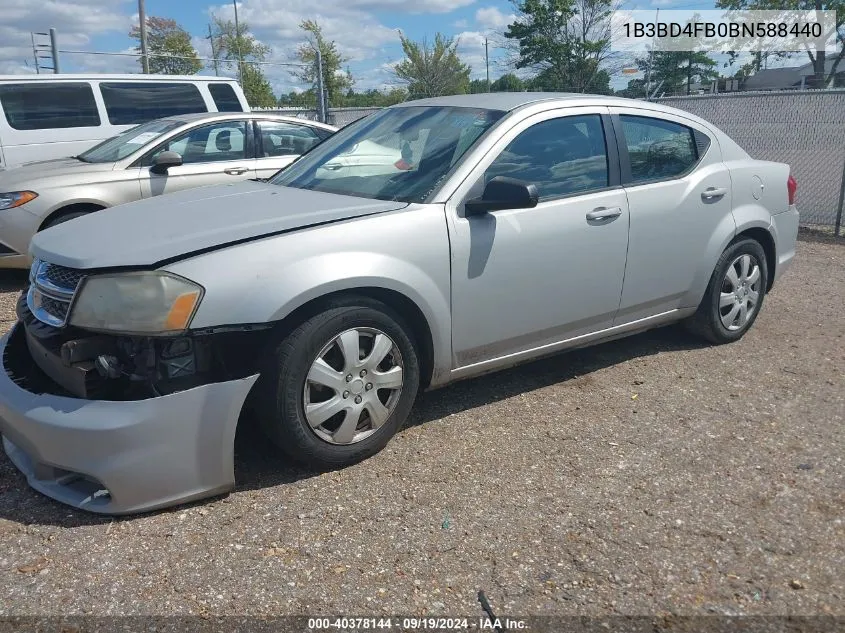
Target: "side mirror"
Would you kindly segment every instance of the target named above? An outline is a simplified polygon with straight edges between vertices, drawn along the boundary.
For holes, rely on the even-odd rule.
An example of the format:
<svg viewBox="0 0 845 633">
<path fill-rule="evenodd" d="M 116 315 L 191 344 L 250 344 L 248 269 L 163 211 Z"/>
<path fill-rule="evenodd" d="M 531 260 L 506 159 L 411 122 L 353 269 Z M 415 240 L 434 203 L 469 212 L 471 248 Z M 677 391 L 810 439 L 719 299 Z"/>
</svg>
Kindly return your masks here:
<svg viewBox="0 0 845 633">
<path fill-rule="evenodd" d="M 465 204 L 465 216 L 479 215 L 491 211 L 513 209 L 534 208 L 538 203 L 539 197 L 536 185 L 512 178 L 503 176 L 496 176 L 487 183 L 481 197 L 469 200 Z"/>
<path fill-rule="evenodd" d="M 170 167 L 179 166 L 183 164 L 182 156 L 178 153 L 173 151 L 165 151 L 155 156 L 150 171 L 156 174 L 165 174 Z"/>
</svg>

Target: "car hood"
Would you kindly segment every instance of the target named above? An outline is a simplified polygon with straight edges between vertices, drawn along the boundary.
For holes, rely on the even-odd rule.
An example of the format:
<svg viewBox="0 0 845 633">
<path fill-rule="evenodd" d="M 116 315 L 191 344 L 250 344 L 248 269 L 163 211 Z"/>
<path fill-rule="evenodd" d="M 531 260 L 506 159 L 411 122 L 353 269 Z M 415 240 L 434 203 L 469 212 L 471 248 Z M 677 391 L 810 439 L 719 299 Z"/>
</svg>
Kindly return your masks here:
<svg viewBox="0 0 845 633">
<path fill-rule="evenodd" d="M 114 163 L 86 163 L 74 158 L 67 157 L 58 159 L 25 163 L 0 170 L 0 192 L 32 189 L 37 192 L 38 182 L 59 178 L 66 176 L 81 177 L 85 174 L 114 170 Z"/>
<path fill-rule="evenodd" d="M 237 243 L 303 228 L 399 209 L 407 206 L 405 202 L 375 200 L 278 186 L 260 182 L 248 181 L 243 183 L 203 187 L 112 207 L 56 226 L 36 234 L 31 243 L 31 253 L 36 258 L 69 267 L 83 269 L 134 266 L 149 266 Z"/>
</svg>

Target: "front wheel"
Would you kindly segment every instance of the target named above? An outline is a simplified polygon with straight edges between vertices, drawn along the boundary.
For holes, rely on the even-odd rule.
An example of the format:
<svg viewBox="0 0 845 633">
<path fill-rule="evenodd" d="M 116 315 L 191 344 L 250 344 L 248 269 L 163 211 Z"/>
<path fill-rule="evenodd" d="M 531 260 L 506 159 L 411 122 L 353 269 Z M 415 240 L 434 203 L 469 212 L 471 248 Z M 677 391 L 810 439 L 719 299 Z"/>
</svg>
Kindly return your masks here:
<svg viewBox="0 0 845 633">
<path fill-rule="evenodd" d="M 401 427 L 410 412 L 419 386 L 419 363 L 410 332 L 399 316 L 382 303 L 363 298 L 334 303 L 323 312 L 305 321 L 282 341 L 262 375 L 256 407 L 261 424 L 274 443 L 292 459 L 316 468 L 335 468 L 355 463 L 380 451 Z"/>
<path fill-rule="evenodd" d="M 719 344 L 739 340 L 756 320 L 763 303 L 766 292 L 768 279 L 767 260 L 762 246 L 753 239 L 746 238 L 735 242 L 726 249 L 718 261 L 702 301 L 697 311 L 687 322 L 688 329 L 713 343 Z"/>
</svg>

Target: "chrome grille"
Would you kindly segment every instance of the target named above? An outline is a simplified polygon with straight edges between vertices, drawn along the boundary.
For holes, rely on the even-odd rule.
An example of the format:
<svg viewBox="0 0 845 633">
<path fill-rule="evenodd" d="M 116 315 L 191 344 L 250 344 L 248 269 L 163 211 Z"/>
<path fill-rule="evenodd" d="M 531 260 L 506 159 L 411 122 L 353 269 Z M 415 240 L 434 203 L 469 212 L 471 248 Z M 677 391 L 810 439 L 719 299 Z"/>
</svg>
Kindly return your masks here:
<svg viewBox="0 0 845 633">
<path fill-rule="evenodd" d="M 71 303 L 73 299 L 75 292 L 85 275 L 84 271 L 35 260 L 30 270 L 30 285 L 28 289 L 26 298 L 27 306 L 34 317 L 43 323 L 56 327 L 63 327 L 66 323 Z"/>
<path fill-rule="evenodd" d="M 60 288 L 74 292 L 84 275 L 83 271 L 53 264 L 47 263 L 44 268 L 43 275 L 49 282 Z"/>
</svg>

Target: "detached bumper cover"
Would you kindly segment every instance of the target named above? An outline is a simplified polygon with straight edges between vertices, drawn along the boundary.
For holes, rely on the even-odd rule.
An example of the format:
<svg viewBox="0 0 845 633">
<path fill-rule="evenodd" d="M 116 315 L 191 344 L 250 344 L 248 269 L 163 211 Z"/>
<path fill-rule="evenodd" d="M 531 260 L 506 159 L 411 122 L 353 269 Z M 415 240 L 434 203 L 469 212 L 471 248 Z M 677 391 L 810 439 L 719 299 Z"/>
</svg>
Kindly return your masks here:
<svg viewBox="0 0 845 633">
<path fill-rule="evenodd" d="M 6 453 L 36 490 L 54 499 L 78 508 L 106 514 L 126 514 L 151 510 L 230 491 L 234 486 L 234 439 L 238 418 L 245 400 L 258 376 L 206 385 L 160 397 L 133 401 L 86 400 L 27 391 L 13 381 L 6 368 L 7 353 L 26 350 L 23 328 L 18 324 L 0 340 L 0 428 Z"/>
</svg>

